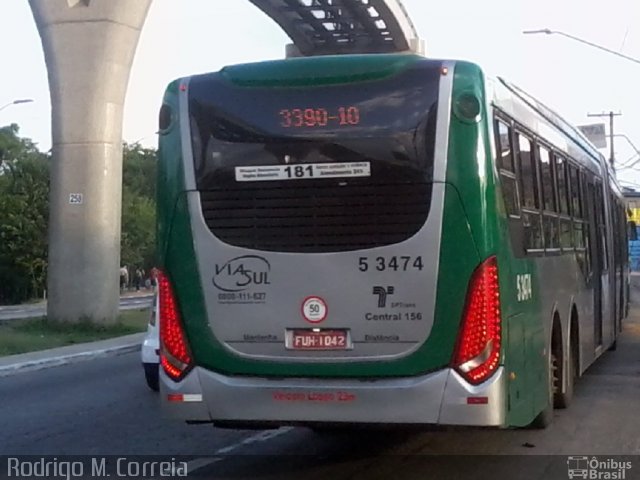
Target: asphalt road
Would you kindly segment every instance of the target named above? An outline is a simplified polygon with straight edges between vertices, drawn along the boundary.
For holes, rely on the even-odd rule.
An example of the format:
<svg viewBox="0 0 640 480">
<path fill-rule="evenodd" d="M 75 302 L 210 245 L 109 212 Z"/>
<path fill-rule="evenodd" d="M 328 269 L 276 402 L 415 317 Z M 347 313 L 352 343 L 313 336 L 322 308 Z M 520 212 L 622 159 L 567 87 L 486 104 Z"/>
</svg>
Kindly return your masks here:
<svg viewBox="0 0 640 480">
<path fill-rule="evenodd" d="M 42 302 L 35 304 L 29 304 L 10 306 L 0 306 L 0 323 L 6 322 L 15 319 L 38 318 L 46 315 L 46 302 Z M 152 295 L 121 297 L 120 302 L 120 310 L 131 310 L 135 309 L 146 308 L 150 306 L 152 302 Z"/>
<path fill-rule="evenodd" d="M 0 378 L 0 455 L 191 455 L 206 457 L 199 472 L 206 478 L 255 479 L 361 479 L 374 480 L 386 478 L 493 478 L 567 478 L 567 455 L 640 455 L 640 311 L 636 309 L 633 320 L 627 322 L 617 351 L 607 353 L 579 382 L 573 404 L 569 410 L 556 412 L 554 423 L 545 430 L 489 430 L 451 429 L 397 433 L 391 432 L 362 432 L 321 435 L 302 428 L 257 432 L 220 430 L 207 425 L 191 426 L 161 418 L 158 396 L 145 387 L 137 353 L 108 358 L 41 371 Z M 640 457 L 635 458 L 635 468 L 626 473 L 625 479 L 640 478 Z"/>
</svg>

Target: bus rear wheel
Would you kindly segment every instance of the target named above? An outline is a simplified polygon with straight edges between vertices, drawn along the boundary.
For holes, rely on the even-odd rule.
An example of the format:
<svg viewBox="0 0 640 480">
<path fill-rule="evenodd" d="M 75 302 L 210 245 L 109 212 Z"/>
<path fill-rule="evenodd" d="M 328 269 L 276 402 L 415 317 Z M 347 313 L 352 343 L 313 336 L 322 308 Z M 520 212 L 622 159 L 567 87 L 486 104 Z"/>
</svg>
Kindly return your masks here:
<svg viewBox="0 0 640 480">
<path fill-rule="evenodd" d="M 577 358 L 572 337 L 570 345 L 566 354 L 568 358 L 563 364 L 562 359 L 562 355 L 551 353 L 554 359 L 554 404 L 555 408 L 563 409 L 568 408 L 572 400 L 577 372 Z M 565 387 L 563 392 L 562 385 L 563 377 L 565 380 Z"/>
</svg>

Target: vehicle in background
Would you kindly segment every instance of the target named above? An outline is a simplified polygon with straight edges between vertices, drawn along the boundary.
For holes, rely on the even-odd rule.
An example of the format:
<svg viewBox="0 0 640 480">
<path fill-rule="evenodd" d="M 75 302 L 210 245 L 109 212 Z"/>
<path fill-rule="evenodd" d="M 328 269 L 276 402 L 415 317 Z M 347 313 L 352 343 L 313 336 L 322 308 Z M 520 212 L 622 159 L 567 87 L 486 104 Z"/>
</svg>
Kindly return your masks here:
<svg viewBox="0 0 640 480">
<path fill-rule="evenodd" d="M 158 295 L 156 294 L 153 301 L 148 325 L 146 335 L 141 347 L 141 358 L 147 385 L 154 391 L 159 391 L 159 348 Z"/>
<path fill-rule="evenodd" d="M 432 424 L 504 427 L 545 426 L 553 419 L 553 410 L 570 404 L 575 379 L 615 343 L 626 310 L 628 265 L 625 212 L 620 188 L 608 162 L 579 131 L 546 106 L 503 79 L 489 79 L 478 65 L 461 61 L 428 59 L 410 53 L 299 58 L 228 67 L 219 72 L 179 80 L 169 85 L 160 114 L 158 177 L 158 246 L 160 258 L 161 388 L 163 405 L 171 415 L 194 423 L 209 422 L 228 427 L 302 425 L 321 428 L 330 424 Z"/>
</svg>

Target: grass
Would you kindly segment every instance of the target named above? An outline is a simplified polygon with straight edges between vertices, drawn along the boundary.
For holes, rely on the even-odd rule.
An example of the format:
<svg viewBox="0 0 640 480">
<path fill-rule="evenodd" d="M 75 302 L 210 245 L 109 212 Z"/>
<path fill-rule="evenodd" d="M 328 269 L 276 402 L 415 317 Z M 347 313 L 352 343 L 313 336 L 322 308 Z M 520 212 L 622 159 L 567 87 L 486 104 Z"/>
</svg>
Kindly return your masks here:
<svg viewBox="0 0 640 480">
<path fill-rule="evenodd" d="M 81 322 L 77 324 L 49 322 L 44 318 L 23 320 L 16 320 L 0 325 L 0 356 L 12 355 L 83 343 L 92 342 L 141 332 L 145 331 L 149 317 L 149 309 L 123 312 L 120 316 L 117 323 L 109 326 L 95 325 L 87 321 Z"/>
</svg>

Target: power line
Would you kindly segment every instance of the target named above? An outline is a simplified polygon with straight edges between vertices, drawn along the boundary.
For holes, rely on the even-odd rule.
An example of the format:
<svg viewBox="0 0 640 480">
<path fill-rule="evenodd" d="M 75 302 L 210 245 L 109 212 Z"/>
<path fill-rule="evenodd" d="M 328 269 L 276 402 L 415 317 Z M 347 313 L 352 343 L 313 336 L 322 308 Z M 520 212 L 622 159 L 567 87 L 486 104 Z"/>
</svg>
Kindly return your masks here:
<svg viewBox="0 0 640 480">
<path fill-rule="evenodd" d="M 636 187 L 640 187 L 640 184 L 633 182 L 625 180 L 619 179 L 617 180 L 621 183 L 624 183 L 628 185 L 631 185 Z"/>
<path fill-rule="evenodd" d="M 640 161 L 640 154 L 636 153 L 623 162 L 619 163 L 619 167 L 629 167 L 634 165 Z"/>
<path fill-rule="evenodd" d="M 636 156 L 640 156 L 640 151 L 627 135 L 623 134 L 615 134 L 614 137 L 620 137 L 626 140 L 628 144 L 632 147 L 635 152 L 635 154 L 629 159 L 621 164 L 624 166 L 628 166 L 629 162 L 630 162 L 636 158 Z"/>
<path fill-rule="evenodd" d="M 554 31 L 546 28 L 544 29 L 523 31 L 522 34 L 537 34 L 541 33 L 550 35 L 551 34 L 556 34 L 561 35 L 584 44 L 588 45 L 606 52 L 636 63 L 640 64 L 640 60 L 602 46 L 598 45 L 594 43 L 566 33 L 561 31 Z"/>
<path fill-rule="evenodd" d="M 625 46 L 629 31 L 629 27 L 627 26 L 625 34 L 621 45 L 619 49 L 619 53 L 620 52 L 624 49 L 624 45 Z"/>
</svg>

